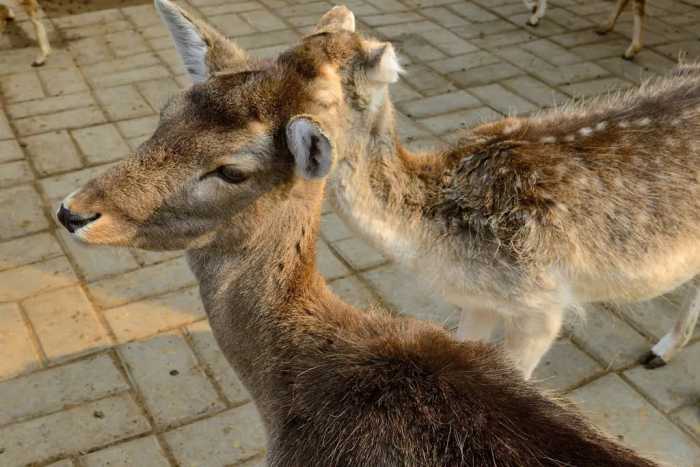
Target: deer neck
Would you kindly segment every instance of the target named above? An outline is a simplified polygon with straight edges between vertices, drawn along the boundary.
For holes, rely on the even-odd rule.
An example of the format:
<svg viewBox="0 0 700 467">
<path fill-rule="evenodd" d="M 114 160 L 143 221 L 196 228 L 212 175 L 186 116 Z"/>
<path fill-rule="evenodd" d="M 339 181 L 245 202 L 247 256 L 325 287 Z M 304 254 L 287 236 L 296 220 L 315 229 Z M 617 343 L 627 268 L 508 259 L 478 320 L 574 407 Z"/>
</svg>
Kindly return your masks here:
<svg viewBox="0 0 700 467">
<path fill-rule="evenodd" d="M 346 144 L 346 150 L 339 162 L 331 183 L 330 191 L 332 201 L 341 217 L 369 240 L 386 253 L 403 262 L 417 259 L 415 244 L 422 229 L 424 214 L 423 209 L 430 194 L 428 180 L 433 176 L 429 161 L 434 160 L 434 155 L 428 154 L 417 156 L 410 154 L 401 144 L 396 133 L 393 107 L 387 95 L 367 127 L 357 128 L 352 131 L 359 136 Z"/>
<path fill-rule="evenodd" d="M 242 240 L 236 232 L 241 226 L 230 225 L 220 230 L 210 245 L 187 251 L 189 264 L 199 282 L 201 297 L 214 335 L 221 349 L 254 399 L 269 429 L 278 405 L 290 397 L 290 388 L 279 378 L 286 373 L 281 367 L 290 363 L 284 359 L 294 348 L 295 333 L 299 332 L 293 320 L 296 315 L 310 306 L 315 309 L 324 309 L 322 302 L 333 299 L 315 266 L 315 242 L 320 214 L 320 195 L 318 199 L 289 201 L 280 200 L 271 216 L 248 216 L 254 220 L 245 229 L 254 232 Z"/>
</svg>

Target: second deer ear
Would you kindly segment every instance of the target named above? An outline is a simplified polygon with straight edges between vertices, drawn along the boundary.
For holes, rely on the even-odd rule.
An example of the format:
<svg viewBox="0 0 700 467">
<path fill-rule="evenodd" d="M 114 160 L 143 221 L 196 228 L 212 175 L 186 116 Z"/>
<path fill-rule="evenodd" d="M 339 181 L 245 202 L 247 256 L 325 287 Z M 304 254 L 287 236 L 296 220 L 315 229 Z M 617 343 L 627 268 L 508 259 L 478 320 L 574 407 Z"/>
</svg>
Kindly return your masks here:
<svg viewBox="0 0 700 467">
<path fill-rule="evenodd" d="M 344 31 L 355 32 L 355 18 L 353 13 L 346 7 L 341 5 L 342 6 L 336 6 L 324 14 L 315 27 L 315 32 L 337 32 Z"/>
<path fill-rule="evenodd" d="M 205 22 L 196 18 L 191 14 L 168 0 L 154 0 L 155 7 L 168 28 L 175 43 L 176 48 L 184 63 L 186 69 L 194 83 L 204 82 L 216 72 L 227 70 L 234 71 L 244 71 L 247 67 L 248 57 L 245 52 Z"/>
<path fill-rule="evenodd" d="M 400 75 L 403 71 L 393 47 L 391 43 L 387 42 L 383 43 L 370 43 L 369 48 L 368 59 L 366 67 L 367 78 L 371 81 L 381 83 L 393 83 L 398 81 Z"/>
<path fill-rule="evenodd" d="M 298 116 L 291 119 L 286 128 L 287 145 L 295 160 L 296 172 L 304 178 L 311 180 L 324 178 L 330 172 L 333 162 L 333 146 L 330 140 L 316 121 L 306 116 Z"/>
</svg>

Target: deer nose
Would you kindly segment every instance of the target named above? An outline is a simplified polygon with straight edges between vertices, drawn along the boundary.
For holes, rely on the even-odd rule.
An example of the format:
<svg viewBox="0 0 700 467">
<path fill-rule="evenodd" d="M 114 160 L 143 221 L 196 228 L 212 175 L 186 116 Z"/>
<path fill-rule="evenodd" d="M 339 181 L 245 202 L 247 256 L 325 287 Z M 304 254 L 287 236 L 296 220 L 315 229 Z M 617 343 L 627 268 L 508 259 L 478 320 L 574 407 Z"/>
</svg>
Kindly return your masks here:
<svg viewBox="0 0 700 467">
<path fill-rule="evenodd" d="M 66 229 L 71 233 L 72 233 L 96 220 L 100 217 L 100 213 L 83 216 L 79 214 L 73 213 L 62 204 L 61 205 L 57 213 L 57 218 Z"/>
</svg>

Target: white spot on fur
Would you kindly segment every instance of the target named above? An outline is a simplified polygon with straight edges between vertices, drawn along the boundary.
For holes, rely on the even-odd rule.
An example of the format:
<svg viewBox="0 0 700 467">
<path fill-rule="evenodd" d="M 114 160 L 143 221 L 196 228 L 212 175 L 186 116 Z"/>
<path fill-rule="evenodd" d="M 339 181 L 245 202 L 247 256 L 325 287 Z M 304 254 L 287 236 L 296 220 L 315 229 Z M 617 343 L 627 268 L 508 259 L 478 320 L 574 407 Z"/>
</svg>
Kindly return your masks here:
<svg viewBox="0 0 700 467">
<path fill-rule="evenodd" d="M 569 134 L 571 135 L 567 135 L 564 139 L 568 142 L 572 142 L 575 141 L 575 135 L 573 134 Z"/>
<path fill-rule="evenodd" d="M 589 136 L 593 133 L 593 129 L 589 127 L 584 127 L 579 130 L 579 133 L 583 136 Z"/>
<path fill-rule="evenodd" d="M 649 118 L 644 118 L 636 121 L 635 124 L 638 126 L 646 126 L 650 124 L 651 123 L 651 119 Z"/>
<path fill-rule="evenodd" d="M 622 128 L 627 128 L 629 127 L 629 123 L 625 121 L 620 121 L 618 124 L 619 127 Z"/>
<path fill-rule="evenodd" d="M 553 136 L 547 136 L 540 139 L 540 142 L 544 144 L 551 144 L 556 143 L 556 138 Z"/>
<path fill-rule="evenodd" d="M 607 128 L 607 122 L 603 121 L 597 124 L 595 128 L 596 131 L 601 131 Z"/>
<path fill-rule="evenodd" d="M 675 119 L 671 121 L 671 125 L 674 126 L 680 126 L 681 122 L 681 120 L 679 119 Z"/>
<path fill-rule="evenodd" d="M 515 120 L 515 121 L 510 122 L 504 127 L 503 132 L 504 135 L 509 135 L 521 129 L 522 125 L 520 121 L 519 120 Z"/>
</svg>

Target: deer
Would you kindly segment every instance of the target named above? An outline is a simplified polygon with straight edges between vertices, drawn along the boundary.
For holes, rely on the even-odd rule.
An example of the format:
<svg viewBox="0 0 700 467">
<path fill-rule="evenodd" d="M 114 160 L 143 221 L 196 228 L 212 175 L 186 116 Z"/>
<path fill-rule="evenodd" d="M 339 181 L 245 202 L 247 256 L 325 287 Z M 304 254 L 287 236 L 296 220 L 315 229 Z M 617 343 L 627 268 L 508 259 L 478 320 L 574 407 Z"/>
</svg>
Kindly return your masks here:
<svg viewBox="0 0 700 467">
<path fill-rule="evenodd" d="M 65 198 L 57 211 L 58 220 L 79 242 L 159 250 L 184 249 L 197 280 L 210 325 L 220 348 L 249 391 L 259 411 L 268 441 L 267 463 L 271 466 L 380 466 L 541 465 L 652 466 L 657 464 L 616 442 L 590 425 L 573 407 L 535 389 L 510 364 L 496 345 L 478 342 L 457 342 L 447 331 L 433 323 L 392 315 L 381 309 L 358 310 L 335 296 L 315 267 L 315 250 L 326 180 L 351 136 L 346 106 L 353 98 L 350 80 L 393 73 L 390 45 L 339 28 L 348 19 L 335 8 L 325 18 L 324 32 L 307 37 L 271 62 L 258 62 L 208 24 L 168 0 L 155 0 L 155 5 L 166 24 L 194 84 L 171 99 L 162 110 L 157 130 L 134 153 Z"/>
<path fill-rule="evenodd" d="M 51 51 L 51 48 L 45 28 L 38 16 L 39 8 L 38 0 L 19 0 L 20 5 L 24 10 L 32 23 L 40 51 L 32 63 L 32 66 L 38 67 L 44 65 Z M 15 19 L 15 14 L 8 4 L 0 3 L 0 32 L 5 29 L 7 23 Z"/>
<path fill-rule="evenodd" d="M 646 14 L 645 10 L 646 0 L 633 0 L 633 35 L 631 43 L 621 57 L 627 60 L 633 60 L 636 55 L 642 48 L 642 36 L 643 26 Z M 544 17 L 547 6 L 547 0 L 524 0 L 527 9 L 533 13 L 527 21 L 527 25 L 535 27 L 539 25 L 539 21 Z M 607 22 L 596 29 L 596 33 L 600 35 L 605 35 L 613 31 L 618 18 L 630 0 L 617 0 L 612 12 Z"/>
<path fill-rule="evenodd" d="M 336 211 L 353 229 L 391 259 L 410 271 L 462 312 L 456 335 L 458 339 L 490 341 L 501 330 L 503 347 L 527 379 L 560 332 L 566 310 L 583 311 L 583 305 L 596 302 L 633 303 L 657 297 L 695 279 L 700 267 L 700 65 L 684 63 L 669 76 L 653 80 L 626 94 L 615 94 L 546 111 L 530 117 L 510 117 L 469 128 L 455 144 L 413 154 L 399 142 L 388 86 L 398 79 L 398 62 L 388 53 L 380 57 L 394 72 L 351 81 L 354 100 L 348 105 L 352 133 L 329 181 L 329 194 Z M 676 323 L 640 360 L 649 370 L 667 364 L 691 338 L 700 313 L 700 294 L 696 283 L 689 294 Z M 348 33 L 353 31 L 352 11 L 343 10 Z"/>
</svg>

